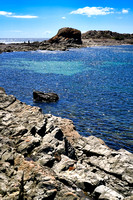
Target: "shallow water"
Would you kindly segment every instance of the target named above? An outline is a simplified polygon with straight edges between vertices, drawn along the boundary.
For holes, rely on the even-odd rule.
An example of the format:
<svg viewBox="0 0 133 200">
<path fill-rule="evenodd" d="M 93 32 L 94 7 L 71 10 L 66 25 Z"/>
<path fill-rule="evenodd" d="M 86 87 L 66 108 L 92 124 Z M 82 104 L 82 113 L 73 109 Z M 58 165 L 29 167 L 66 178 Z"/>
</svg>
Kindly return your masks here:
<svg viewBox="0 0 133 200">
<path fill-rule="evenodd" d="M 85 136 L 94 135 L 101 138 L 111 147 L 117 149 L 124 148 L 132 152 L 133 152 L 133 116 L 132 112 L 133 100 L 133 46 L 128 46 L 106 47 L 96 47 L 70 50 L 65 52 L 54 51 L 20 52 L 6 53 L 0 54 L 0 86 L 4 87 L 7 93 L 15 95 L 20 100 L 28 104 L 42 107 L 44 113 L 51 113 L 54 115 L 72 119 L 79 133 Z M 42 104 L 40 103 L 33 103 L 32 94 L 33 90 L 38 90 L 48 92 L 55 92 L 59 95 L 60 99 L 57 103 Z"/>
</svg>

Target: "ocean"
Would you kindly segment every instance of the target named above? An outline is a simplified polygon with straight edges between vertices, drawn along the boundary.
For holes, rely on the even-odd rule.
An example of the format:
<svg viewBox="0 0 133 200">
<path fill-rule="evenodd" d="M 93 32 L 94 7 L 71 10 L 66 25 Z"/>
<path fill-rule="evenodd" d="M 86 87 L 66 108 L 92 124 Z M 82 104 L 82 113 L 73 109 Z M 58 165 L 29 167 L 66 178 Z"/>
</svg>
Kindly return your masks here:
<svg viewBox="0 0 133 200">
<path fill-rule="evenodd" d="M 50 113 L 56 116 L 72 119 L 77 130 L 80 134 L 86 137 L 92 135 L 103 139 L 108 146 L 117 150 L 123 148 L 131 152 L 133 152 L 133 91 L 133 45 L 122 46 L 92 47 L 77 49 L 72 49 L 69 51 L 62 52 L 58 51 L 42 51 L 18 52 L 4 53 L 0 54 L 0 86 L 5 88 L 7 94 L 13 94 L 20 100 L 28 104 L 41 107 L 44 113 Z M 37 90 L 47 92 L 54 92 L 58 94 L 60 98 L 57 103 L 34 103 L 32 94 L 33 90 Z"/>
<path fill-rule="evenodd" d="M 15 43 L 24 43 L 24 42 L 28 43 L 28 41 L 31 42 L 39 41 L 40 42 L 44 40 L 48 40 L 48 38 L 0 38 L 0 43 L 10 44 Z"/>
</svg>

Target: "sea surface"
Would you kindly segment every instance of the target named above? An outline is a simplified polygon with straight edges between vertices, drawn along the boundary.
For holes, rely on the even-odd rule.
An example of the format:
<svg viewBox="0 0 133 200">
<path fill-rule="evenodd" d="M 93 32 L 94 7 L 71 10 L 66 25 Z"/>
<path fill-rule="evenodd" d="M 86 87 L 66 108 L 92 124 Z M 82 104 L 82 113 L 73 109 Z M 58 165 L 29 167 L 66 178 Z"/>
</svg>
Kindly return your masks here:
<svg viewBox="0 0 133 200">
<path fill-rule="evenodd" d="M 10 44 L 15 43 L 22 43 L 27 42 L 25 43 L 38 41 L 40 42 L 44 40 L 48 40 L 48 38 L 0 38 L 0 43 Z"/>
<path fill-rule="evenodd" d="M 81 135 L 86 136 L 94 135 L 104 140 L 106 144 L 112 148 L 117 149 L 123 148 L 133 152 L 133 45 L 126 45 L 128 46 L 93 47 L 78 49 L 73 49 L 64 52 L 56 51 L 17 52 L 5 53 L 0 54 L 0 86 L 5 88 L 7 94 L 13 94 L 20 100 L 28 104 L 41 107 L 44 113 L 50 113 L 56 116 L 59 116 L 73 120 L 77 130 Z M 47 92 L 54 92 L 59 95 L 60 99 L 57 103 L 34 103 L 32 95 L 33 90 L 37 90 Z"/>
</svg>

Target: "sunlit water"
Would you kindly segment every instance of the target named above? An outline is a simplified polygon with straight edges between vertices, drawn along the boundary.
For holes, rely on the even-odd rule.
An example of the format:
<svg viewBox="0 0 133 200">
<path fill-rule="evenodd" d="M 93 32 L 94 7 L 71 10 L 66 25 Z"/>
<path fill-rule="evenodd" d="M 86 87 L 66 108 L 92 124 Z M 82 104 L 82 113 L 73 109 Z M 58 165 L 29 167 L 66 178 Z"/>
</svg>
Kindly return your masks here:
<svg viewBox="0 0 133 200">
<path fill-rule="evenodd" d="M 116 47 L 98 47 L 77 49 L 64 52 L 54 51 L 21 52 L 5 53 L 0 54 L 0 86 L 5 88 L 7 93 L 15 95 L 18 99 L 31 105 L 40 106 L 43 110 L 44 113 L 50 113 L 54 115 L 72 119 L 76 127 L 80 134 L 85 136 L 94 135 L 101 138 L 111 147 L 117 149 L 124 148 L 132 152 L 133 152 L 133 112 L 132 114 L 133 99 L 133 46 L 120 46 Z M 33 103 L 33 99 L 32 94 L 33 90 L 38 90 L 46 92 L 55 92 L 59 95 L 60 99 L 57 103 Z"/>
<path fill-rule="evenodd" d="M 48 40 L 48 38 L 0 38 L 0 43 L 10 44 L 13 43 L 22 43 L 26 42 L 26 43 L 30 42 L 34 42 L 39 41 L 40 42 L 44 40 Z"/>
</svg>

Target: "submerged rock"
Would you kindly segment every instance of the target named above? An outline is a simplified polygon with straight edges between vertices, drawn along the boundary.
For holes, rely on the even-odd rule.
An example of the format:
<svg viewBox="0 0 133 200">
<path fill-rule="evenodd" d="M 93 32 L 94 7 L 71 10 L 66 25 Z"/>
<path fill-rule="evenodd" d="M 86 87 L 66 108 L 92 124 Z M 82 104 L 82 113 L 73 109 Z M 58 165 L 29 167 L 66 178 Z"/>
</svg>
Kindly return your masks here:
<svg viewBox="0 0 133 200">
<path fill-rule="evenodd" d="M 46 199 L 57 200 L 68 199 L 91 200 L 89 199 L 123 200 L 132 199 L 133 193 L 133 154 L 125 150 L 115 151 L 106 146 L 102 140 L 92 136 L 86 138 L 79 135 L 74 126 L 72 120 L 64 119 L 49 114 L 43 115 L 40 108 L 27 105 L 21 102 L 14 97 L 6 94 L 3 88 L 0 88 L 0 152 L 0 199 L 7 200 L 27 199 L 29 200 Z"/>
<path fill-rule="evenodd" d="M 45 93 L 38 91 L 33 91 L 33 100 L 36 102 L 49 102 L 47 103 L 51 102 L 55 102 L 59 100 L 59 96 L 55 93 Z"/>
</svg>

